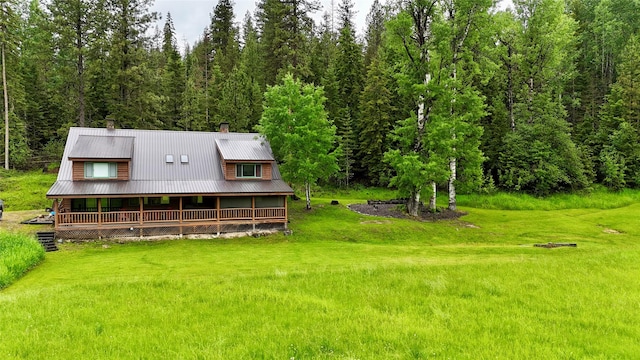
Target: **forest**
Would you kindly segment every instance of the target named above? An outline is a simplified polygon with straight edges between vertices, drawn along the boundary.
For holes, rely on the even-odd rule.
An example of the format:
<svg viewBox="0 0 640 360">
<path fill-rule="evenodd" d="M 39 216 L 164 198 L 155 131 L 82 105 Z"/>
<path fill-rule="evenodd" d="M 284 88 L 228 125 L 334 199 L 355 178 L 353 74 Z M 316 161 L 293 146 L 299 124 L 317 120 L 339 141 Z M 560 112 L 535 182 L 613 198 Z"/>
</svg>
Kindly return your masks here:
<svg viewBox="0 0 640 360">
<path fill-rule="evenodd" d="M 5 169 L 39 168 L 60 160 L 68 129 L 73 126 L 102 127 L 109 116 L 120 128 L 217 131 L 220 122 L 228 122 L 232 132 L 256 131 L 264 109 L 265 92 L 290 74 L 302 83 L 314 85 L 321 91 L 328 120 L 336 128 L 334 142 L 339 169 L 329 181 L 339 185 L 394 186 L 418 202 L 439 186 L 454 191 L 521 191 L 537 195 L 586 189 L 597 183 L 615 190 L 640 186 L 640 2 L 633 0 L 514 0 L 512 9 L 500 10 L 494 0 L 375 0 L 368 14 L 365 34 L 357 35 L 354 29 L 353 0 L 341 0 L 334 15 L 326 13 L 318 24 L 311 17 L 320 7 L 314 0 L 258 0 L 255 12 L 236 20 L 232 0 L 218 0 L 212 7 L 211 21 L 197 41 L 183 49 L 178 47 L 171 15 L 150 12 L 151 0 L 1 0 L 0 5 L 0 44 L 3 88 L 2 161 Z"/>
</svg>

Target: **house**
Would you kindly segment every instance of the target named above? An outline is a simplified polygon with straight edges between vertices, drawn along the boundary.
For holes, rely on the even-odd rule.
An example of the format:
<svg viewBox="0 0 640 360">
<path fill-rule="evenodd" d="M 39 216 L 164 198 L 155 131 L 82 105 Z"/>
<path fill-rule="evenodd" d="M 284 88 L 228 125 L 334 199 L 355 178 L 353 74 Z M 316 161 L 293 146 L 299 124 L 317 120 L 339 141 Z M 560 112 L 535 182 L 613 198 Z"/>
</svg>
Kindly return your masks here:
<svg viewBox="0 0 640 360">
<path fill-rule="evenodd" d="M 282 180 L 269 145 L 258 133 L 229 133 L 227 124 L 222 124 L 220 132 L 199 132 L 117 129 L 110 124 L 105 128 L 70 128 L 57 180 L 47 192 L 47 197 L 54 200 L 56 236 L 60 238 L 84 238 L 202 234 L 211 234 L 262 229 L 286 229 L 288 217 L 286 197 L 294 191 Z"/>
</svg>

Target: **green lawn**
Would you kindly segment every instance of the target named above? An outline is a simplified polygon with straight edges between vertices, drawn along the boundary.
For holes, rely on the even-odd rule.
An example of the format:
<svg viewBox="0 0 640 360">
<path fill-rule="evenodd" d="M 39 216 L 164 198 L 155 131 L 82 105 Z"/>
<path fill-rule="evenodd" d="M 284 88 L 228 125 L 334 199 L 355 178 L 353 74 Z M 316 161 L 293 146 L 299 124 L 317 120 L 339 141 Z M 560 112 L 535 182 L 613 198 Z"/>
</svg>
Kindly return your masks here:
<svg viewBox="0 0 640 360">
<path fill-rule="evenodd" d="M 313 211 L 302 210 L 303 200 L 292 205 L 292 236 L 277 235 L 259 238 L 161 241 L 154 242 L 67 244 L 59 252 L 49 253 L 38 267 L 0 293 L 0 359 L 116 359 L 428 359 L 527 359 L 636 359 L 640 351 L 640 202 L 628 201 L 619 207 L 603 210 L 596 207 L 572 209 L 511 211 L 463 207 L 470 214 L 459 221 L 434 223 L 368 217 L 350 212 L 343 204 L 364 199 L 362 193 L 329 194 L 313 201 Z M 532 243 L 577 242 L 578 248 L 534 249 Z M 330 198 L 339 198 L 341 206 L 328 205 Z"/>
</svg>

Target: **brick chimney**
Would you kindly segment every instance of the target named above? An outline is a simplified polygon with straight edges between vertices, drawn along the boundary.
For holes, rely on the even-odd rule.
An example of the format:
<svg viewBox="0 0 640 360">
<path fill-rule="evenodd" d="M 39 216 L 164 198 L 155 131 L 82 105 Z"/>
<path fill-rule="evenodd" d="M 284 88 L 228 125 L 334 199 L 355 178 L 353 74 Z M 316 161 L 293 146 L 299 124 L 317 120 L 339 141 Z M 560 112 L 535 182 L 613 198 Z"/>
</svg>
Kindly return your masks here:
<svg viewBox="0 0 640 360">
<path fill-rule="evenodd" d="M 223 123 L 220 123 L 220 127 L 219 132 L 224 133 L 228 133 L 229 131 L 229 123 L 225 122 L 221 122 Z"/>
<path fill-rule="evenodd" d="M 115 128 L 115 120 L 111 117 L 107 116 L 105 120 L 106 122 L 106 128 L 109 130 L 114 130 Z"/>
</svg>

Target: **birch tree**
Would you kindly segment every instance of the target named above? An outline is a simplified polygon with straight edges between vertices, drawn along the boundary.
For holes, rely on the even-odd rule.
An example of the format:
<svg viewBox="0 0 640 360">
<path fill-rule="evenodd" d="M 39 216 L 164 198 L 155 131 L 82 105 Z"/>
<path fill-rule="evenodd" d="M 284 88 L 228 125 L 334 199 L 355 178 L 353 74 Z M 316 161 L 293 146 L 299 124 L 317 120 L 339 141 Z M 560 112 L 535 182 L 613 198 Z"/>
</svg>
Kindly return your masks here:
<svg viewBox="0 0 640 360">
<path fill-rule="evenodd" d="M 394 132 L 399 147 L 385 153 L 385 159 L 395 171 L 397 175 L 390 181 L 403 193 L 408 195 L 407 210 L 410 215 L 417 216 L 419 211 L 421 196 L 425 193 L 431 195 L 429 209 L 436 211 L 436 182 L 446 178 L 446 174 L 439 170 L 435 162 L 435 153 L 425 145 L 426 128 L 433 108 L 434 93 L 431 85 L 432 75 L 430 67 L 431 55 L 434 40 L 432 26 L 438 15 L 436 0 L 413 0 L 403 4 L 403 10 L 392 20 L 388 23 L 389 50 L 397 55 L 396 78 L 403 93 L 407 96 L 414 99 L 416 110 L 411 117 L 398 123 Z M 432 188 L 427 187 L 430 182 Z"/>
</svg>

